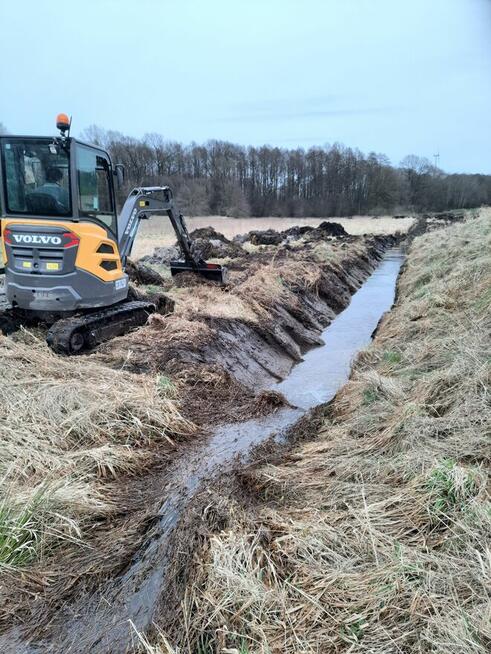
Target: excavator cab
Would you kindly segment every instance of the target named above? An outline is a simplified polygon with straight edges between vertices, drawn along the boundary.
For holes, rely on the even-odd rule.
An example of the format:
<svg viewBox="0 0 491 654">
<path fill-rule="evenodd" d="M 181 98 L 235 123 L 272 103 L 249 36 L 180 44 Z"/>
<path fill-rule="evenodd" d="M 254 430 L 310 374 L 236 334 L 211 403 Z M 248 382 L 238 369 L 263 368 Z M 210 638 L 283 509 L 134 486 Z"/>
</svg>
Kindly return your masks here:
<svg viewBox="0 0 491 654">
<path fill-rule="evenodd" d="M 108 156 L 103 150 L 82 143 L 74 139 L 2 136 L 0 140 L 0 166 L 2 181 L 0 193 L 2 197 L 2 239 L 5 264 L 7 300 L 15 307 L 27 310 L 43 312 L 64 312 L 110 305 L 127 298 L 128 280 L 123 268 L 118 246 L 118 228 L 114 197 L 112 165 Z"/>
<path fill-rule="evenodd" d="M 155 214 L 166 214 L 172 223 L 183 255 L 183 259 L 171 263 L 172 275 L 187 271 L 195 272 L 213 281 L 224 283 L 226 271 L 220 266 L 208 263 L 195 256 L 183 217 L 175 206 L 169 187 L 137 187 L 129 195 L 120 213 L 116 209 L 115 188 L 121 168 L 113 167 L 109 154 L 101 148 L 87 144 L 69 136 L 70 121 L 62 113 L 57 120 L 60 137 L 0 136 L 0 193 L 2 252 L 5 268 L 5 287 L 6 299 L 12 308 L 30 313 L 54 323 L 54 316 L 65 317 L 78 312 L 86 313 L 111 307 L 112 322 L 116 325 L 121 303 L 127 300 L 129 287 L 125 266 L 141 220 Z M 128 308 L 125 304 L 125 320 L 128 316 Z"/>
</svg>

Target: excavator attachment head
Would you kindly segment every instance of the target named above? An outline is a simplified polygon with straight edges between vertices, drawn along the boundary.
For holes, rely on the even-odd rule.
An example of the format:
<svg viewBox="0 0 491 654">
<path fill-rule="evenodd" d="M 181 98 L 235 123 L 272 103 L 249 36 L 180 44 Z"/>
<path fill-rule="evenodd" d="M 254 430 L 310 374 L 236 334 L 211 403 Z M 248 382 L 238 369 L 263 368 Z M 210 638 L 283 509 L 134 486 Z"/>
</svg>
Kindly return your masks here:
<svg viewBox="0 0 491 654">
<path fill-rule="evenodd" d="M 218 264 L 208 263 L 204 261 L 194 265 L 186 261 L 176 260 L 170 262 L 170 268 L 172 277 L 184 272 L 189 272 L 198 274 L 210 281 L 216 282 L 220 284 L 227 284 L 227 268 Z"/>
</svg>

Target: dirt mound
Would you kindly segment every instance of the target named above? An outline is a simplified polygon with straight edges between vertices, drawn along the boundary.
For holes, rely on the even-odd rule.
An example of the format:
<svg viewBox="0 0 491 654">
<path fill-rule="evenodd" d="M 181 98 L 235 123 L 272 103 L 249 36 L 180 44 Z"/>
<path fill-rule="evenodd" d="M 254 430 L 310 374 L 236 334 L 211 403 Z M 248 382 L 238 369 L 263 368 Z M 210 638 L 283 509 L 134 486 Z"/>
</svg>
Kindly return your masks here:
<svg viewBox="0 0 491 654">
<path fill-rule="evenodd" d="M 323 221 L 316 229 L 316 231 L 321 231 L 323 234 L 331 236 L 340 237 L 348 236 L 348 233 L 341 224 L 327 221 Z"/>
<path fill-rule="evenodd" d="M 294 226 L 281 232 L 284 237 L 296 240 L 309 233 L 314 229 L 312 226 Z"/>
<path fill-rule="evenodd" d="M 138 284 L 160 286 L 165 286 L 167 283 L 163 276 L 150 266 L 145 264 L 141 260 L 137 262 L 127 259 L 126 270 L 131 282 Z"/>
<path fill-rule="evenodd" d="M 278 245 L 285 241 L 302 239 L 309 240 L 320 240 L 327 237 L 344 237 L 349 235 L 343 227 L 339 224 L 334 222 L 324 221 L 318 227 L 308 226 L 294 226 L 280 232 L 273 229 L 261 231 L 255 230 L 250 232 L 244 237 L 239 237 L 249 241 L 254 245 Z"/>
<path fill-rule="evenodd" d="M 232 242 L 219 232 L 217 232 L 213 227 L 209 226 L 208 227 L 198 228 L 190 232 L 190 236 L 193 240 L 198 239 L 218 240 L 224 243 L 228 243 Z"/>
<path fill-rule="evenodd" d="M 239 244 L 230 240 L 210 226 L 206 227 L 198 228 L 192 231 L 189 236 L 193 239 L 193 248 L 194 252 L 203 259 L 218 258 L 233 258 L 242 256 L 247 254 Z"/>
<path fill-rule="evenodd" d="M 254 245 L 279 245 L 283 240 L 282 234 L 272 229 L 262 231 L 258 230 L 250 231 L 248 234 L 248 240 Z"/>
<path fill-rule="evenodd" d="M 346 238 L 350 236 L 342 226 L 338 223 L 326 221 L 323 221 L 318 227 L 307 227 L 299 228 L 304 231 L 299 232 L 297 236 L 293 235 L 293 238 L 302 239 L 308 242 L 311 241 L 320 241 L 333 238 Z"/>
<path fill-rule="evenodd" d="M 139 263 L 150 264 L 156 264 L 169 265 L 172 260 L 179 259 L 180 255 L 180 252 L 178 248 L 174 246 L 170 246 L 168 247 L 156 247 L 152 255 L 147 255 L 139 259 Z"/>
<path fill-rule="evenodd" d="M 196 255 L 203 259 L 218 258 L 233 258 L 242 256 L 247 254 L 238 243 L 231 241 L 212 227 L 204 227 L 193 230 L 189 235 L 193 241 L 193 250 Z M 177 247 L 159 247 L 154 250 L 153 255 L 144 257 L 139 260 L 144 263 L 162 264 L 168 265 L 172 259 L 177 259 L 181 256 Z"/>
<path fill-rule="evenodd" d="M 417 217 L 414 223 L 407 232 L 407 237 L 409 241 L 428 232 L 444 228 L 456 223 L 464 222 L 466 215 L 466 211 L 446 211 L 444 212 L 423 214 Z"/>
<path fill-rule="evenodd" d="M 465 218 L 465 211 L 446 211 L 442 212 L 436 213 L 431 216 L 434 220 L 444 221 L 448 223 L 463 222 Z"/>
<path fill-rule="evenodd" d="M 263 391 L 257 395 L 249 388 L 240 382 L 232 375 L 219 366 L 215 365 L 198 365 L 192 368 L 182 369 L 173 377 L 180 386 L 181 407 L 183 416 L 200 426 L 214 426 L 221 423 L 230 423 L 239 422 L 248 418 L 252 415 L 256 417 L 268 414 L 287 404 L 283 394 L 273 391 Z"/>
<path fill-rule="evenodd" d="M 234 258 L 248 255 L 239 244 L 229 241 L 223 241 L 219 239 L 195 238 L 193 241 L 193 251 L 201 258 L 206 260 L 214 258 L 222 259 L 223 258 Z"/>
</svg>

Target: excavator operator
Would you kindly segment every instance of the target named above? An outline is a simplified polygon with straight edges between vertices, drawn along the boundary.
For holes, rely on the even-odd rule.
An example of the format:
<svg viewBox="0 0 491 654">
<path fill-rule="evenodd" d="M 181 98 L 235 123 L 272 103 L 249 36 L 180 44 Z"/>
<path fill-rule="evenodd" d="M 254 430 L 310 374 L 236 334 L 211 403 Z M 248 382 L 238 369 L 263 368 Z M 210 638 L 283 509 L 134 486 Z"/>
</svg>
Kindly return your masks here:
<svg viewBox="0 0 491 654">
<path fill-rule="evenodd" d="M 46 180 L 44 184 L 35 189 L 35 193 L 51 196 L 61 208 L 60 213 L 66 213 L 69 208 L 69 196 L 67 190 L 62 186 L 61 182 L 63 179 L 63 173 L 60 168 L 54 167 L 49 167 L 46 172 Z"/>
</svg>

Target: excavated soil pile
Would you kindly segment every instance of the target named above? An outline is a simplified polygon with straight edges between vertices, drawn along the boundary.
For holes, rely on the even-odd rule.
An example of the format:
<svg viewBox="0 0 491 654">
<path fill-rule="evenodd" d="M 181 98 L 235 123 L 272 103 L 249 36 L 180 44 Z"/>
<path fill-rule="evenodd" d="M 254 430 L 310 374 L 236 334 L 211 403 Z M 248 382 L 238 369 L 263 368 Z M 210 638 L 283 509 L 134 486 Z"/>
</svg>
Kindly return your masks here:
<svg viewBox="0 0 491 654">
<path fill-rule="evenodd" d="M 237 243 L 229 240 L 222 234 L 211 227 L 197 228 L 189 234 L 193 242 L 193 252 L 203 259 L 220 259 L 247 256 L 247 252 Z M 174 259 L 178 259 L 180 255 L 177 246 L 172 246 L 168 247 L 161 247 L 155 248 L 153 255 L 143 257 L 139 260 L 139 264 L 146 264 L 169 265 L 170 261 Z"/>
<path fill-rule="evenodd" d="M 264 230 L 249 231 L 248 235 L 248 240 L 254 245 L 279 245 L 283 239 L 282 234 L 272 229 Z"/>
<path fill-rule="evenodd" d="M 162 286 L 166 285 L 166 281 L 162 275 L 156 270 L 146 263 L 141 261 L 135 262 L 129 259 L 128 258 L 126 266 L 126 271 L 131 282 L 140 285 L 151 285 Z"/>
<path fill-rule="evenodd" d="M 133 372 L 160 374 L 187 380 L 185 386 L 189 391 L 183 403 L 191 407 L 189 415 L 201 423 L 215 420 L 232 421 L 243 416 L 247 402 L 252 415 L 259 413 L 255 401 L 255 391 L 287 376 L 293 364 L 301 360 L 303 353 L 311 347 L 322 343 L 320 333 L 349 302 L 352 295 L 374 269 L 386 248 L 394 243 L 391 237 L 349 237 L 348 242 L 306 241 L 295 249 L 283 246 L 249 255 L 246 261 L 230 265 L 230 284 L 223 288 L 207 283 L 192 274 L 177 276 L 178 283 L 166 292 L 175 303 L 174 313 L 165 317 L 153 315 L 145 327 L 102 345 L 94 356 L 108 365 L 119 368 L 123 366 Z M 214 372 L 213 380 L 207 384 L 211 368 Z M 325 229 L 316 228 L 315 234 L 325 233 Z M 201 391 L 196 393 L 196 383 Z"/>
<path fill-rule="evenodd" d="M 171 261 L 179 258 L 180 254 L 179 249 L 175 246 L 169 246 L 167 247 L 159 247 L 155 248 L 152 255 L 147 255 L 139 259 L 138 264 L 146 264 L 169 265 Z"/>
<path fill-rule="evenodd" d="M 448 211 L 431 214 L 423 214 L 417 217 L 415 222 L 408 231 L 407 237 L 410 242 L 415 238 L 429 232 L 444 228 L 456 223 L 460 223 L 464 221 L 465 217 L 465 211 L 456 211 L 452 212 Z"/>
<path fill-rule="evenodd" d="M 195 368 L 183 369 L 173 377 L 181 388 L 186 388 L 186 399 L 181 405 L 181 414 L 196 424 L 207 425 L 213 425 L 217 423 L 220 415 L 226 415 L 229 422 L 237 422 L 248 419 L 251 415 L 258 416 L 266 415 L 287 404 L 284 397 L 276 391 L 262 391 L 256 394 L 253 390 L 241 383 L 232 375 L 219 366 L 215 365 L 201 365 Z"/>
<path fill-rule="evenodd" d="M 237 242 L 244 243 L 248 241 L 254 245 L 277 245 L 294 240 L 302 239 L 307 241 L 312 240 L 321 240 L 327 237 L 345 237 L 349 236 L 348 232 L 339 224 L 334 222 L 324 221 L 318 227 L 304 226 L 294 226 L 280 232 L 272 229 L 264 230 L 253 230 L 244 235 L 236 237 Z"/>
<path fill-rule="evenodd" d="M 341 238 L 348 237 L 349 235 L 342 225 L 338 223 L 328 221 L 324 221 L 319 226 L 315 228 L 307 226 L 295 226 L 281 232 L 282 236 L 288 239 L 297 239 L 302 237 L 308 240 L 319 240 L 328 237 L 327 236 Z"/>
<path fill-rule="evenodd" d="M 218 232 L 211 227 L 206 227 L 197 229 L 190 233 L 190 236 L 193 240 L 193 248 L 194 252 L 203 259 L 207 259 L 216 258 L 220 259 L 225 258 L 232 258 L 244 256 L 247 254 L 240 245 L 229 240 L 222 234 Z"/>
</svg>

